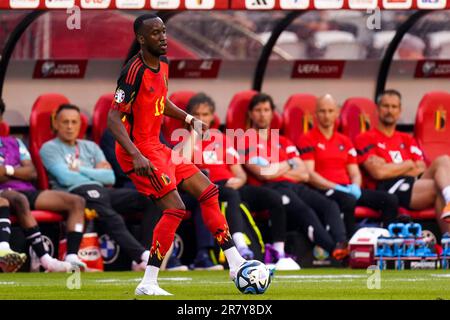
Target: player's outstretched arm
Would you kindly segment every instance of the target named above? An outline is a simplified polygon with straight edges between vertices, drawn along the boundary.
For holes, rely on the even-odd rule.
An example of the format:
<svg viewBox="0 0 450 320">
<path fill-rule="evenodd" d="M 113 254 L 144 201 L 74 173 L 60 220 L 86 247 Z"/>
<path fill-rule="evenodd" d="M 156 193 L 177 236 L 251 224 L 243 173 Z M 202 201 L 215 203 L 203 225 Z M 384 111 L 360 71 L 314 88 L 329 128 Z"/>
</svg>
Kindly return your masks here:
<svg viewBox="0 0 450 320">
<path fill-rule="evenodd" d="M 125 149 L 128 154 L 132 157 L 133 161 L 134 170 L 137 175 L 144 176 L 152 175 L 154 170 L 157 170 L 151 163 L 147 158 L 145 158 L 133 143 L 129 137 L 127 132 L 121 120 L 121 112 L 114 109 L 110 109 L 108 116 L 108 127 L 111 131 L 117 142 Z"/>
<path fill-rule="evenodd" d="M 178 107 L 172 102 L 171 103 L 170 99 L 166 99 L 166 106 L 164 109 L 164 115 L 183 121 L 185 121 L 186 118 L 188 114 L 183 110 Z"/>
<path fill-rule="evenodd" d="M 164 115 L 183 121 L 187 122 L 197 133 L 201 134 L 205 131 L 208 130 L 208 125 L 207 125 L 203 122 L 195 118 L 184 111 L 171 102 L 169 98 L 166 101 L 166 106 L 164 110 Z"/>
</svg>

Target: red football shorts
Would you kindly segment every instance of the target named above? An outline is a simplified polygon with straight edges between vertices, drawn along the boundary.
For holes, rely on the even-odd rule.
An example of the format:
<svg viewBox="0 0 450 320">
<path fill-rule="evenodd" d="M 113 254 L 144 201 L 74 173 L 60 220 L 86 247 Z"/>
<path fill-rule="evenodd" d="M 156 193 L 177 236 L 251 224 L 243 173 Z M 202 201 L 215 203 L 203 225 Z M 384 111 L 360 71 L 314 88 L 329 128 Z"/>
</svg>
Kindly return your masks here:
<svg viewBox="0 0 450 320">
<path fill-rule="evenodd" d="M 176 164 L 172 162 L 171 154 L 172 150 L 162 144 L 162 148 L 154 149 L 140 149 L 140 151 L 154 166 L 156 168 L 155 175 L 151 176 L 139 176 L 133 172 L 133 165 L 132 158 L 120 147 L 116 147 L 116 155 L 118 162 L 122 169 L 130 178 L 139 192 L 155 199 L 158 199 L 164 196 L 169 192 L 176 189 L 178 184 L 200 171 L 193 163 L 186 163 Z"/>
</svg>

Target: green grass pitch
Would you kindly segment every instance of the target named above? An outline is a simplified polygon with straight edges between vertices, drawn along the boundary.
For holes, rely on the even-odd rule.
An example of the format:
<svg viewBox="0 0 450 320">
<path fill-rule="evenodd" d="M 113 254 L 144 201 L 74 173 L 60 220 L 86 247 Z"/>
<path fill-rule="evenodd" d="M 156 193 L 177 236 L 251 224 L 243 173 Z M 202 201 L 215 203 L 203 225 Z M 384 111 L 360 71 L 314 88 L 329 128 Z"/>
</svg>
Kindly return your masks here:
<svg viewBox="0 0 450 320">
<path fill-rule="evenodd" d="M 165 289 L 175 295 L 170 297 L 157 297 L 157 299 L 193 299 L 200 300 L 213 299 L 228 300 L 261 299 L 266 300 L 281 299 L 285 300 L 300 299 L 450 299 L 450 271 L 439 270 L 381 271 L 381 289 L 368 289 L 368 279 L 370 275 L 364 270 L 338 269 L 305 269 L 294 272 L 276 272 L 275 277 L 268 291 L 262 295 L 242 295 L 229 280 L 227 271 L 217 271 L 161 272 L 159 284 Z M 106 272 L 102 273 L 80 273 L 80 280 L 81 288 L 69 290 L 67 284 L 70 274 L 21 273 L 11 274 L 0 273 L 0 300 L 11 299 L 85 299 L 92 300 L 103 299 L 126 300 L 135 299 L 134 290 L 143 274 L 134 272 Z M 155 297 L 137 297 L 137 299 L 155 299 Z"/>
</svg>

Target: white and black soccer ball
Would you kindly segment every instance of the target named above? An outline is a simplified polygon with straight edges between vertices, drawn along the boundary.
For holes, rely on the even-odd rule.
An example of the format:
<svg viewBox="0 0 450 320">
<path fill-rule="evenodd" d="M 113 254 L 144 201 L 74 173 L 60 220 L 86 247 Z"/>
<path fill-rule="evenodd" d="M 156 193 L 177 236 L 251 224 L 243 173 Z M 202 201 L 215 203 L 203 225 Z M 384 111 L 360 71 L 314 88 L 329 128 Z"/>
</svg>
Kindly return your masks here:
<svg viewBox="0 0 450 320">
<path fill-rule="evenodd" d="M 263 294 L 268 288 L 271 282 L 272 274 L 268 267 L 263 263 L 259 261 L 255 260 L 251 260 L 246 262 L 242 265 L 238 269 L 236 277 L 234 281 L 236 286 L 242 293 L 249 294 Z"/>
</svg>

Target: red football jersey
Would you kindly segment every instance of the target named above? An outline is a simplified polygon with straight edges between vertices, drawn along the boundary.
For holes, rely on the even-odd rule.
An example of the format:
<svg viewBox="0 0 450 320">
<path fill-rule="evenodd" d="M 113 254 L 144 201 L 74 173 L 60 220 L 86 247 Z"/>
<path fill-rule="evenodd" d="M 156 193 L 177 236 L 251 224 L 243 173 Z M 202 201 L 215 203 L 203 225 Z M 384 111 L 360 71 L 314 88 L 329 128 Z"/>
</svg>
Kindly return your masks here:
<svg viewBox="0 0 450 320">
<path fill-rule="evenodd" d="M 230 165 L 239 163 L 239 155 L 233 145 L 233 142 L 229 139 L 227 139 L 225 135 L 218 130 L 210 129 L 211 140 L 199 140 L 194 147 L 194 157 L 193 162 L 201 169 L 208 171 L 211 182 L 216 182 L 222 180 L 227 180 L 235 176 L 230 169 Z"/>
<path fill-rule="evenodd" d="M 357 136 L 355 143 L 358 153 L 358 162 L 361 163 L 365 162 L 371 155 L 375 155 L 385 159 L 387 163 L 401 163 L 406 160 L 412 160 L 414 161 L 423 160 L 423 154 L 414 138 L 408 134 L 396 131 L 391 137 L 387 136 L 376 128 L 375 128 Z"/>
<path fill-rule="evenodd" d="M 252 144 L 245 138 L 241 138 L 238 144 L 238 151 L 240 155 L 244 155 L 243 159 L 245 163 L 254 164 L 262 164 L 264 165 L 282 162 L 292 158 L 299 157 L 299 153 L 295 145 L 287 138 L 280 135 L 278 143 L 272 140 L 270 134 L 267 141 L 266 141 L 258 135 L 256 144 Z M 259 180 L 248 171 L 248 183 L 252 185 L 262 185 L 261 181 Z M 277 182 L 286 181 L 296 183 L 296 181 L 283 177 L 277 177 L 279 178 L 272 179 L 271 182 Z"/>
<path fill-rule="evenodd" d="M 350 184 L 351 182 L 347 169 L 348 164 L 357 164 L 357 153 L 349 138 L 342 134 L 335 131 L 333 135 L 329 140 L 324 136 L 318 128 L 314 128 L 308 133 L 300 138 L 299 142 L 301 158 L 305 160 L 314 160 L 315 164 L 315 171 L 328 180 L 338 184 Z"/>
<path fill-rule="evenodd" d="M 356 137 L 355 144 L 358 155 L 358 162 L 361 164 L 365 162 L 371 155 L 375 155 L 384 159 L 388 163 L 400 163 L 409 159 L 414 161 L 423 160 L 423 154 L 414 138 L 408 134 L 396 131 L 391 137 L 387 136 L 376 128 L 374 128 Z M 376 185 L 376 181 L 367 173 L 364 171 L 365 183 L 367 188 L 374 189 Z"/>
<path fill-rule="evenodd" d="M 139 53 L 132 58 L 123 69 L 117 83 L 117 87 L 112 108 L 116 109 L 122 112 L 124 116 L 122 120 L 133 143 L 140 149 L 152 150 L 162 148 L 159 135 L 165 106 L 168 89 L 168 83 L 169 69 L 167 57 L 160 57 L 159 69 L 153 69 L 147 66 Z"/>
</svg>

